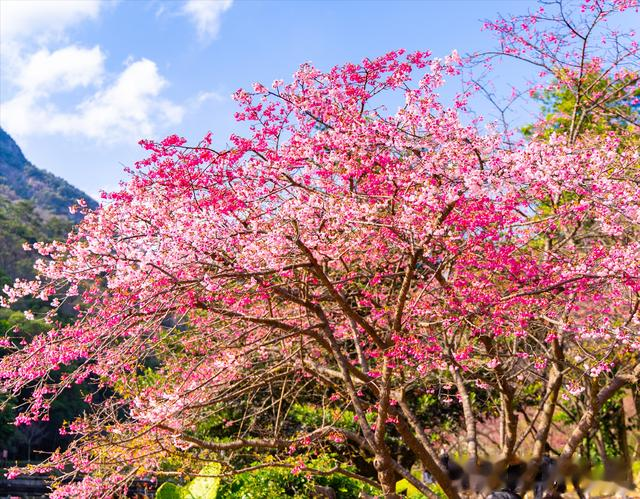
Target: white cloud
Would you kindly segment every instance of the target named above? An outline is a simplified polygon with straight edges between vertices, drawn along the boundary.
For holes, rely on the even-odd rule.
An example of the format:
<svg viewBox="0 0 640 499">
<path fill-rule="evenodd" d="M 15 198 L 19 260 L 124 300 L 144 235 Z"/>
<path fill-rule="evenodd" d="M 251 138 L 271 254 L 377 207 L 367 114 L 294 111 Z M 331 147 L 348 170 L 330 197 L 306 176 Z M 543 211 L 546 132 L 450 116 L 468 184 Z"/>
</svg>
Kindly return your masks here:
<svg viewBox="0 0 640 499">
<path fill-rule="evenodd" d="M 208 101 L 219 102 L 223 102 L 229 99 L 222 94 L 218 92 L 214 91 L 203 91 L 198 94 L 194 100 L 194 104 L 199 105 L 204 103 Z"/>
<path fill-rule="evenodd" d="M 34 38 L 41 42 L 53 36 L 60 36 L 69 27 L 85 20 L 97 18 L 102 4 L 101 0 L 3 0 L 0 4 L 0 29 L 3 44 L 25 39 Z"/>
<path fill-rule="evenodd" d="M 181 121 L 184 111 L 182 107 L 160 97 L 160 93 L 168 83 L 159 73 L 155 63 L 147 59 L 141 59 L 130 64 L 117 78 L 112 84 L 85 99 L 71 112 L 65 112 L 52 103 L 50 96 L 24 89 L 12 99 L 3 104 L 2 125 L 15 135 L 26 135 L 39 133 L 77 135 L 108 142 L 153 136 L 155 128 L 154 124 L 171 125 Z M 71 79 L 75 84 L 79 81 Z"/>
<path fill-rule="evenodd" d="M 0 31 L 2 46 L 2 71 L 0 76 L 4 87 L 11 90 L 1 104 L 0 125 L 16 136 L 51 134 L 78 136 L 106 142 L 116 142 L 153 136 L 157 128 L 165 128 L 181 121 L 184 108 L 161 96 L 168 83 L 159 72 L 156 63 L 147 59 L 127 59 L 125 69 L 113 74 L 106 70 L 105 54 L 99 45 L 89 48 L 73 44 L 68 37 L 70 28 L 84 22 L 97 19 L 106 6 L 116 6 L 115 1 L 99 0 L 0 0 Z"/>
<path fill-rule="evenodd" d="M 69 28 L 84 21 L 96 19 L 106 2 L 102 0 L 0 0 L 0 54 L 2 58 L 1 77 L 3 81 L 12 80 L 9 75 L 14 75 L 19 71 L 30 54 L 36 50 L 52 43 L 70 44 L 66 39 L 66 33 Z"/>
<path fill-rule="evenodd" d="M 183 111 L 181 107 L 159 97 L 167 82 L 159 73 L 155 63 L 147 59 L 142 59 L 129 65 L 112 86 L 98 93 L 80 105 L 76 128 L 88 135 L 98 138 L 107 138 L 114 133 L 123 134 L 140 138 L 152 135 L 154 130 L 154 122 L 170 125 L 181 122 Z"/>
<path fill-rule="evenodd" d="M 51 52 L 46 49 L 42 49 L 30 56 L 26 62 L 12 76 L 13 82 L 25 92 L 35 94 L 46 94 L 52 91 L 64 91 L 82 87 L 95 86 L 101 83 L 104 73 L 104 62 L 105 58 L 99 46 L 90 49 L 74 46 L 70 46 Z"/>
<path fill-rule="evenodd" d="M 195 24 L 200 39 L 204 41 L 208 41 L 216 38 L 221 26 L 221 15 L 232 6 L 233 0 L 188 0 L 184 6 L 183 10 L 190 18 L 193 24 Z"/>
</svg>

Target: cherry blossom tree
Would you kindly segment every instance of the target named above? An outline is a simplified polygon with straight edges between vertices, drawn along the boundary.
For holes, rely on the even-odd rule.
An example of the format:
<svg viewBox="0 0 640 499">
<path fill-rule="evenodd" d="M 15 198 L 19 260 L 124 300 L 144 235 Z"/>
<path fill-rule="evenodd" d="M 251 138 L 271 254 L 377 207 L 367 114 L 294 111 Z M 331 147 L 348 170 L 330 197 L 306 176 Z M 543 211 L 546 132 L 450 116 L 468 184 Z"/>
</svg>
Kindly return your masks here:
<svg viewBox="0 0 640 499">
<path fill-rule="evenodd" d="M 499 46 L 496 50 L 472 55 L 474 74 L 478 67 L 490 68 L 496 60 L 512 60 L 536 69 L 539 79 L 523 89 L 528 92 L 515 91 L 500 104 L 481 82 L 479 86 L 499 111 L 506 129 L 506 118 L 514 103 L 528 94 L 544 102 L 543 114 L 538 122 L 526 128 L 530 134 L 547 137 L 553 133 L 562 134 L 569 143 L 595 141 L 607 136 L 617 136 L 620 140 L 619 148 L 637 149 L 640 124 L 639 102 L 640 86 L 638 75 L 638 47 L 634 32 L 622 29 L 620 25 L 624 20 L 616 15 L 626 11 L 631 24 L 638 12 L 638 1 L 599 2 L 575 2 L 555 0 L 550 2 L 542 2 L 538 9 L 525 15 L 501 18 L 494 22 L 485 22 L 485 28 L 498 36 Z M 587 389 L 585 394 L 575 400 L 587 418 L 602 408 L 598 398 Z M 553 416 L 556 404 L 553 392 L 560 389 L 561 384 L 547 383 L 548 419 Z M 534 455 L 539 458 L 544 447 L 539 445 Z M 575 358 L 579 363 L 585 351 L 577 353 Z M 470 79 L 476 82 L 483 80 L 476 76 Z M 543 80 L 550 75 L 551 81 Z"/>
<path fill-rule="evenodd" d="M 52 400 L 70 386 L 90 380 L 99 386 L 91 410 L 62 430 L 77 436 L 70 448 L 56 453 L 32 471 L 73 470 L 85 477 L 81 483 L 60 487 L 53 496 L 109 496 L 135 477 L 158 471 L 170 456 L 178 456 L 196 470 L 208 461 L 221 462 L 224 475 L 244 470 L 279 466 L 310 474 L 341 473 L 379 486 L 385 497 L 395 497 L 396 482 L 403 477 L 428 497 L 434 494 L 425 482 L 411 474 L 414 463 L 430 473 L 449 498 L 459 495 L 439 462 L 433 423 L 420 412 L 419 397 L 448 390 L 461 408 L 466 456 L 475 463 L 483 454 L 477 429 L 480 397 L 494 404 L 501 422 L 500 452 L 503 463 L 511 462 L 529 437 L 537 460 L 545 450 L 555 410 L 563 397 L 586 396 L 590 402 L 563 445 L 562 456 L 568 460 L 593 428 L 603 404 L 622 388 L 639 380 L 640 214 L 638 151 L 624 147 L 620 134 L 593 137 L 582 131 L 536 136 L 506 149 L 503 134 L 484 128 L 466 113 L 466 93 L 446 106 L 436 94 L 446 78 L 457 78 L 464 63 L 456 53 L 442 59 L 401 50 L 324 72 L 310 65 L 301 66 L 289 84 L 279 81 L 234 94 L 241 108 L 235 118 L 249 125 L 249 134 L 231 136 L 229 148 L 217 150 L 210 135 L 194 147 L 178 136 L 141 143 L 147 152 L 118 192 L 108 194 L 95 212 L 79 204 L 86 216 L 64 243 L 36 244 L 38 278 L 6 288 L 5 306 L 29 294 L 51 303 L 52 330 L 27 341 L 8 330 L 2 344 L 8 353 L 0 360 L 2 388 L 13 395 L 31 390 L 31 402 L 16 419 L 22 425 L 45 418 Z M 526 388 L 542 382 L 539 408 L 521 432 L 519 411 Z M 77 303 L 77 319 L 71 324 L 56 323 L 56 311 L 66 300 Z M 332 468 L 313 467 L 313 458 L 326 451 L 343 455 Z M 315 406 L 314 417 L 299 418 L 300 409 Z M 499 21 L 494 27 L 507 37 L 514 32 Z M 402 104 L 395 113 L 383 106 L 401 98 Z"/>
<path fill-rule="evenodd" d="M 622 28 L 618 13 L 627 12 L 626 22 L 633 22 L 638 10 L 638 0 L 602 1 L 551 0 L 542 2 L 537 10 L 521 15 L 505 17 L 485 22 L 484 29 L 494 34 L 499 42 L 494 50 L 471 54 L 473 70 L 468 76 L 471 83 L 479 86 L 497 108 L 503 121 L 513 112 L 515 103 L 528 95 L 546 96 L 548 116 L 538 124 L 561 126 L 569 141 L 575 141 L 581 133 L 590 128 L 639 127 L 638 110 L 638 47 L 634 31 Z M 512 88 L 511 95 L 497 95 L 491 84 L 494 62 L 516 62 L 536 71 L 534 79 L 522 88 Z M 562 106 L 557 106 L 558 98 L 562 99 Z"/>
</svg>

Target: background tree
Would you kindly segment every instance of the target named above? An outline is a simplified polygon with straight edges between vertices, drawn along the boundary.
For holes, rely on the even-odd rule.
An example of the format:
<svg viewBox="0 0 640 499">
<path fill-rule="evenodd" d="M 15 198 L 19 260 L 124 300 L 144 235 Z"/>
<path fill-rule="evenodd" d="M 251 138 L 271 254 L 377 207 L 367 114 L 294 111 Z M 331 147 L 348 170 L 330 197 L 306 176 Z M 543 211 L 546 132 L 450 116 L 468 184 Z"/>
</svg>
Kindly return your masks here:
<svg viewBox="0 0 640 499">
<path fill-rule="evenodd" d="M 474 61 L 490 65 L 494 59 L 511 59 L 536 68 L 540 77 L 553 77 L 549 83 L 537 81 L 528 88 L 528 93 L 543 105 L 543 114 L 538 121 L 524 129 L 526 135 L 534 140 L 538 137 L 548 138 L 551 134 L 563 134 L 569 142 L 601 140 L 614 134 L 620 142 L 619 148 L 637 149 L 640 126 L 639 104 L 640 88 L 638 72 L 639 61 L 635 34 L 620 28 L 620 19 L 613 15 L 625 10 L 633 22 L 633 13 L 638 14 L 638 3 L 634 1 L 606 2 L 584 2 L 554 1 L 542 3 L 539 9 L 526 15 L 502 18 L 495 22 L 485 22 L 485 27 L 496 33 L 500 42 L 500 50 L 474 55 Z M 519 99 L 527 93 L 514 93 L 506 103 L 498 106 L 504 118 L 514 99 Z M 620 451 L 626 444 L 626 432 L 620 431 Z M 564 192 L 563 199 L 572 199 L 576 193 Z M 599 423 L 605 428 L 609 427 L 606 420 Z M 549 211 L 554 211 L 553 202 L 549 202 Z M 619 428 L 619 422 L 608 422 Z"/>
</svg>

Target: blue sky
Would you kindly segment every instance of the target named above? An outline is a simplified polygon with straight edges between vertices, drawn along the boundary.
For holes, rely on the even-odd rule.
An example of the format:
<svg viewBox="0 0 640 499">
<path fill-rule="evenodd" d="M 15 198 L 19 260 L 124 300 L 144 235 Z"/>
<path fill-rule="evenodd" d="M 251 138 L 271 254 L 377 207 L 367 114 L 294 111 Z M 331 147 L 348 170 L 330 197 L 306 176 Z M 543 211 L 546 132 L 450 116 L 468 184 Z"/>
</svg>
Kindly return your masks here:
<svg viewBox="0 0 640 499">
<path fill-rule="evenodd" d="M 0 5 L 2 61 L 0 79 L 0 125 L 14 136 L 31 162 L 66 179 L 95 197 L 100 189 L 113 190 L 124 176 L 122 169 L 144 155 L 137 145 L 140 138 L 159 138 L 175 132 L 195 143 L 210 129 L 221 144 L 234 129 L 233 114 L 237 108 L 230 98 L 232 92 L 255 81 L 270 83 L 275 79 L 288 79 L 300 63 L 310 61 L 321 68 L 378 55 L 396 48 L 431 50 L 436 56 L 443 56 L 456 49 L 463 53 L 493 46 L 491 35 L 480 30 L 482 19 L 495 18 L 497 13 L 522 13 L 536 5 L 530 0 L 335 1 L 128 0 L 112 1 L 88 0 L 1 0 Z M 515 78 L 516 68 L 502 67 L 502 78 Z"/>
</svg>

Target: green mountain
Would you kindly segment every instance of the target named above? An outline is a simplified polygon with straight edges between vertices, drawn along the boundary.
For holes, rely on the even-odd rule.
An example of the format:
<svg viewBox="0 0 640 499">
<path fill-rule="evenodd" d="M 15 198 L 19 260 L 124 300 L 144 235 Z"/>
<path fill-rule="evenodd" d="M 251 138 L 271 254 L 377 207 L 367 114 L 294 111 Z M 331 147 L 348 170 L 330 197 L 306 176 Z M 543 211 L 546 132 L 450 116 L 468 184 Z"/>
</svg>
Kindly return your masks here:
<svg viewBox="0 0 640 499">
<path fill-rule="evenodd" d="M 86 194 L 59 177 L 36 167 L 26 159 L 18 145 L 5 131 L 0 128 L 0 289 L 2 283 L 14 278 L 31 276 L 34 254 L 23 251 L 22 244 L 64 238 L 75 222 L 79 221 L 81 215 L 72 215 L 67 208 L 79 198 L 85 199 L 91 208 L 97 207 L 97 203 Z"/>
<path fill-rule="evenodd" d="M 73 219 L 67 208 L 79 198 L 84 198 L 92 209 L 98 204 L 86 194 L 59 177 L 38 168 L 28 161 L 17 144 L 4 130 L 0 127 L 0 196 L 12 201 L 21 200 L 33 201 L 36 208 L 43 213 L 43 216 L 52 215 L 57 215 Z"/>
</svg>

